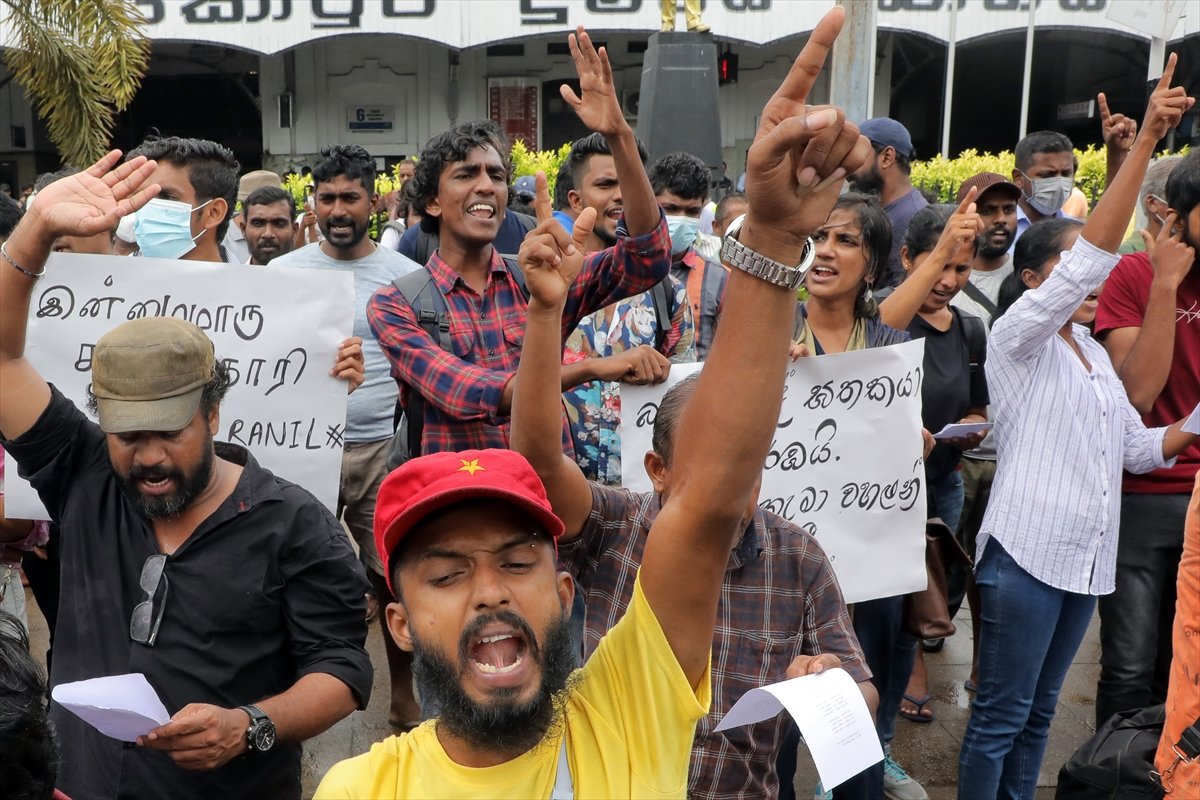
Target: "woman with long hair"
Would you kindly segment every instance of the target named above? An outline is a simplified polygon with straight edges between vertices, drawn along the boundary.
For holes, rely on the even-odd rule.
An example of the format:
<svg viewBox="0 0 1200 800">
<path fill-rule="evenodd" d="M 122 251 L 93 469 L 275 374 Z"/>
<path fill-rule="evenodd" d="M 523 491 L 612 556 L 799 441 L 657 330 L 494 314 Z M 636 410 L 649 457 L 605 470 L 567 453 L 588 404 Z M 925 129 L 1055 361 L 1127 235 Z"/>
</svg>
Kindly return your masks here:
<svg viewBox="0 0 1200 800">
<path fill-rule="evenodd" d="M 995 419 L 999 466 L 977 543 L 976 581 L 982 599 L 979 680 L 960 754 L 958 794 L 961 799 L 1033 798 L 1060 687 L 1094 612 L 1097 596 L 1113 591 L 1122 468 L 1139 474 L 1166 465 L 1197 437 L 1182 431 L 1182 420 L 1167 428 L 1146 429 L 1130 401 L 1103 348 L 1084 327 L 1094 319 L 1101 285 L 1118 261 L 1117 250 L 1156 144 L 1193 104 L 1182 88 L 1169 88 L 1176 58 L 1173 54 L 1151 100 L 1143 126 L 1126 160 L 1086 223 L 1054 219 L 1033 225 L 1017 242 L 1007 310 L 995 321 L 988 347 L 987 372 Z"/>
</svg>

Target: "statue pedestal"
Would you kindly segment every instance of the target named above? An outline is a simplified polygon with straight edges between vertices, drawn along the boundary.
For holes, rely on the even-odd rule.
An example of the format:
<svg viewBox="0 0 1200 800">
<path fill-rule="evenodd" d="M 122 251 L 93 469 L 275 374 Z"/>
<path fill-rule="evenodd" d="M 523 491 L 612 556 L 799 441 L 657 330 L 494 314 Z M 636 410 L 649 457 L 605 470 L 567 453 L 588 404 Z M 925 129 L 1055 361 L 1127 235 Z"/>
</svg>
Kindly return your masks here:
<svg viewBox="0 0 1200 800">
<path fill-rule="evenodd" d="M 684 151 L 699 157 L 711 168 L 720 168 L 722 161 L 720 119 L 718 101 L 717 49 L 710 33 L 661 32 L 651 35 L 644 58 L 640 88 L 637 133 L 649 152 L 651 161 L 669 152 Z"/>
</svg>

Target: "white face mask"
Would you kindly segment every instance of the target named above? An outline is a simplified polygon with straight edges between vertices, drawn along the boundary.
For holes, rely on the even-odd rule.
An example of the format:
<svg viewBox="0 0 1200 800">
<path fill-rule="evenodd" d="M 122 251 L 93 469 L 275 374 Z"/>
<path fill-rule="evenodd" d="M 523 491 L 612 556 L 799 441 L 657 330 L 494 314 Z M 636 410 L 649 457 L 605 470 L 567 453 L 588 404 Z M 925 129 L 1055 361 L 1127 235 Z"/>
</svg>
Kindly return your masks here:
<svg viewBox="0 0 1200 800">
<path fill-rule="evenodd" d="M 1158 203 L 1166 207 L 1166 202 L 1157 196 L 1149 193 L 1145 198 L 1153 199 Z M 1165 225 L 1165 218 L 1157 213 L 1150 212 L 1153 217 L 1158 221 L 1160 225 Z"/>
<path fill-rule="evenodd" d="M 153 198 L 143 208 L 136 212 L 134 230 L 140 252 L 145 257 L 177 259 L 194 249 L 196 240 L 204 231 L 193 236 L 191 232 L 191 214 L 211 203 L 211 199 L 193 208 L 184 202 Z"/>
<path fill-rule="evenodd" d="M 1074 187 L 1073 177 L 1056 176 L 1045 178 L 1032 178 L 1023 172 L 1021 174 L 1032 184 L 1032 195 L 1025 195 L 1025 198 L 1034 209 L 1046 216 L 1052 216 L 1058 213 L 1066 202 Z"/>
</svg>

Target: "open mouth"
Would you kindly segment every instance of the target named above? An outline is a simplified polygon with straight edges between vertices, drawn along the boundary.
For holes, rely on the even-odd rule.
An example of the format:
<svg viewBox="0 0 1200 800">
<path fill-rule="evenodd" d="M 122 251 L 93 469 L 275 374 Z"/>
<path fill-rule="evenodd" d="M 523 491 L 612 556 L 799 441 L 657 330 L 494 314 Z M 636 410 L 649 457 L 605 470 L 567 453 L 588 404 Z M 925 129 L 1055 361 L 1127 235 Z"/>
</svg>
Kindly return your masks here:
<svg viewBox="0 0 1200 800">
<path fill-rule="evenodd" d="M 491 205 L 483 203 L 476 203 L 468 207 L 467 212 L 469 215 L 481 220 L 492 220 L 496 215 L 496 208 Z"/>
<path fill-rule="evenodd" d="M 153 478 L 143 478 L 138 481 L 142 493 L 150 495 L 160 495 L 169 491 L 172 485 L 172 480 L 170 476 L 164 476 Z"/>
<path fill-rule="evenodd" d="M 353 224 L 349 222 L 333 222 L 331 221 L 329 225 L 329 237 L 342 236 L 349 236 L 353 234 L 354 230 Z"/>
<path fill-rule="evenodd" d="M 809 275 L 818 279 L 831 279 L 837 276 L 838 274 L 837 270 L 827 265 L 815 265 L 811 270 Z"/>
<path fill-rule="evenodd" d="M 615 222 L 619 221 L 623 213 L 623 207 L 617 206 L 606 210 L 604 215 L 606 219 Z"/>
</svg>

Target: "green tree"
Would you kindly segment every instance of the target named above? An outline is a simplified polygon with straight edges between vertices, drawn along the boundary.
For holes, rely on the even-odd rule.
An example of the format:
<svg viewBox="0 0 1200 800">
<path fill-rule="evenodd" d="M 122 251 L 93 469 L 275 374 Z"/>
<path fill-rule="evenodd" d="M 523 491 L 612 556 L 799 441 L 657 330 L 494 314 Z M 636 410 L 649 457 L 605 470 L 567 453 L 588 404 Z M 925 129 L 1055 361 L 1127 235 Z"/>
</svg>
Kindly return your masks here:
<svg viewBox="0 0 1200 800">
<path fill-rule="evenodd" d="M 108 150 L 115 112 L 126 108 L 138 90 L 149 61 L 149 43 L 140 30 L 144 19 L 131 0 L 0 0 L 0 30 L 7 31 L 4 60 L 14 79 L 26 90 L 64 162 L 81 166 L 91 164 Z"/>
</svg>

